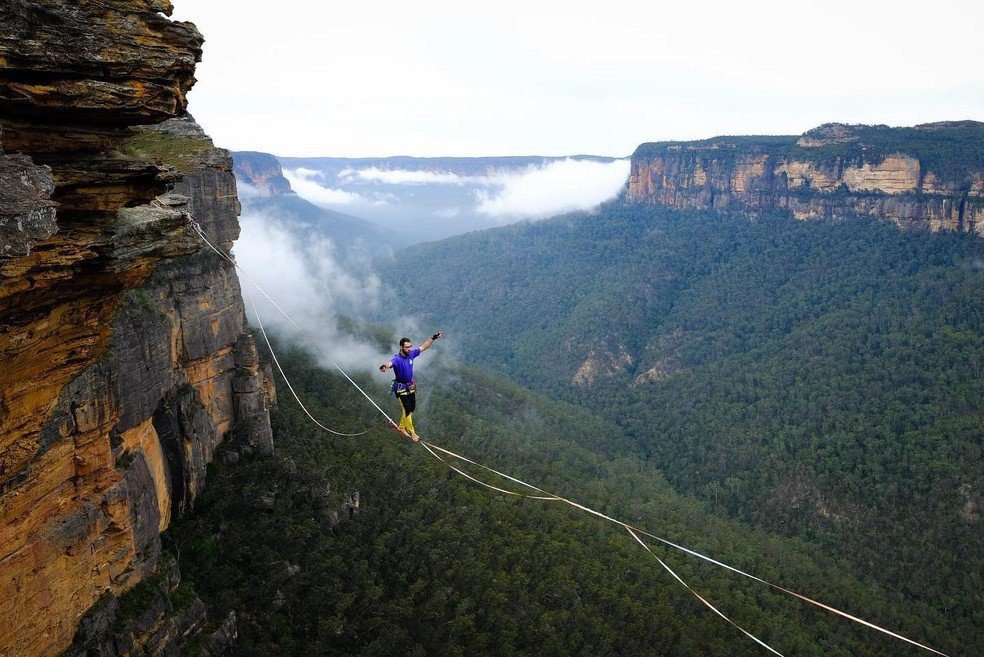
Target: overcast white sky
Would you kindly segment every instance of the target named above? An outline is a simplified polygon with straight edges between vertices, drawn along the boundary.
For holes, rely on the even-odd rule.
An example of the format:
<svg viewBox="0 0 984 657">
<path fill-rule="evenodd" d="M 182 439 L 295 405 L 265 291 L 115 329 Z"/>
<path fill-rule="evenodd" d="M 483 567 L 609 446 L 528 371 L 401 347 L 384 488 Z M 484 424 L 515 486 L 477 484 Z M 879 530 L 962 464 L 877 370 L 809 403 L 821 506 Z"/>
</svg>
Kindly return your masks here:
<svg viewBox="0 0 984 657">
<path fill-rule="evenodd" d="M 283 0 L 174 0 L 175 18 L 195 22 L 206 38 L 197 84 L 190 96 L 190 110 L 219 145 L 235 150 L 257 150 L 292 156 L 479 155 L 629 155 L 640 142 L 668 139 L 693 139 L 725 134 L 797 134 L 827 121 L 912 125 L 928 121 L 984 118 L 984 38 L 984 3 L 944 0 L 933 3 L 877 0 L 645 2 L 639 0 L 450 2 Z"/>
</svg>

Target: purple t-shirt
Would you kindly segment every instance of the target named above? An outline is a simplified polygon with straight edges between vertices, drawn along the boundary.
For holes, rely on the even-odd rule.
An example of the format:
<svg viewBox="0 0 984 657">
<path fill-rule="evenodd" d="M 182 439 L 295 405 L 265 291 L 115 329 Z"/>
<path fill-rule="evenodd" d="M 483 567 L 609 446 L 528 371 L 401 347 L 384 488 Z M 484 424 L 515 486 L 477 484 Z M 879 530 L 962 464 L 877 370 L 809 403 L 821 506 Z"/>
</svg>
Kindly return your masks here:
<svg viewBox="0 0 984 657">
<path fill-rule="evenodd" d="M 391 360 L 395 375 L 395 380 L 402 383 L 409 383 L 413 378 L 413 359 L 420 355 L 422 349 L 418 348 L 412 348 L 404 358 L 401 351 L 395 354 Z"/>
</svg>

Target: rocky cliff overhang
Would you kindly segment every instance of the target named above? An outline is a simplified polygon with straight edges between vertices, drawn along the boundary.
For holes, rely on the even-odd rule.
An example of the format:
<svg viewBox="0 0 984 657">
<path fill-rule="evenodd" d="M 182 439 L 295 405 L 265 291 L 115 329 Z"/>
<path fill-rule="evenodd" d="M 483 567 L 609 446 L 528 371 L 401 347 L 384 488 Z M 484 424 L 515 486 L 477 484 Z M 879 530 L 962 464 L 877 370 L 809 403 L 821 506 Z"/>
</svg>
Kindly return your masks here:
<svg viewBox="0 0 984 657">
<path fill-rule="evenodd" d="M 194 67 L 201 56 L 202 36 L 192 24 L 169 21 L 161 12 L 169 14 L 173 8 L 167 0 L 70 2 L 62 0 L 5 0 L 0 7 L 0 123 L 0 164 L 8 181 L 16 179 L 15 168 L 21 168 L 28 190 L 3 189 L 5 199 L 18 199 L 11 208 L 0 205 L 0 268 L 10 256 L 25 255 L 32 242 L 54 233 L 53 209 L 57 203 L 62 216 L 75 210 L 113 212 L 123 206 L 147 201 L 174 181 L 151 163 L 122 158 L 119 152 L 130 125 L 156 123 L 184 112 L 187 92 L 194 82 Z M 30 156 L 33 170 L 21 154 Z"/>
<path fill-rule="evenodd" d="M 171 21 L 158 12 L 170 15 L 172 7 L 168 0 L 101 1 L 71 2 L 60 0 L 6 0 L 0 8 L 0 23 L 5 27 L 0 46 L 0 99 L 5 117 L 18 116 L 34 123 L 39 116 L 70 122 L 105 125 L 126 125 L 159 122 L 179 114 L 186 107 L 186 94 L 194 82 L 194 69 L 201 56 L 202 36 L 192 24 Z"/>
<path fill-rule="evenodd" d="M 657 204 L 680 208 L 759 210 L 777 208 L 789 209 L 799 219 L 842 218 L 865 216 L 886 218 L 904 227 L 966 231 L 984 235 L 984 123 L 965 121 L 926 124 L 908 128 L 827 124 L 798 136 L 721 137 L 693 142 L 660 142 L 641 145 L 633 155 L 627 201 Z"/>
<path fill-rule="evenodd" d="M 267 408 L 273 399 L 248 334 L 237 279 L 230 265 L 207 250 L 187 224 L 191 215 L 226 249 L 238 235 L 238 200 L 228 152 L 217 149 L 184 111 L 203 39 L 193 25 L 169 21 L 170 3 L 158 0 L 8 1 L 0 4 L 0 223 L 0 621 L 0 656 L 49 655 L 69 646 L 80 618 L 99 598 L 129 589 L 156 568 L 160 553 L 159 532 L 189 505 L 204 483 L 205 467 L 226 435 L 234 433 L 256 450 L 272 450 Z"/>
</svg>

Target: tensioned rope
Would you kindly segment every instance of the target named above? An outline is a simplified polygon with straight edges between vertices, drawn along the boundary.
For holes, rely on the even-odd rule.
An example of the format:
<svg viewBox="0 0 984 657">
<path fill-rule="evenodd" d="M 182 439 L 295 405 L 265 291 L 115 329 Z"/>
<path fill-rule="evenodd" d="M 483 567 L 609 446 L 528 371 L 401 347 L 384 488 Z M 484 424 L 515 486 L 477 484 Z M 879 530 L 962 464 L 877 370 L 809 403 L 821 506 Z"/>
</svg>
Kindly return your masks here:
<svg viewBox="0 0 984 657">
<path fill-rule="evenodd" d="M 705 605 L 747 636 L 774 654 L 782 656 L 779 652 L 734 622 L 698 593 L 681 578 L 640 539 L 641 535 L 755 581 L 827 611 L 943 657 L 950 657 L 946 654 L 875 624 L 779 585 L 775 584 L 710 557 L 563 497 L 549 492 L 533 485 L 441 447 L 432 441 L 418 443 L 434 457 L 462 476 L 483 486 L 508 495 L 548 501 L 560 501 L 580 510 L 605 520 L 623 528 L 638 542 L 678 581 Z M 259 284 L 255 282 L 231 256 L 214 246 L 194 218 L 189 217 L 190 224 L 206 244 L 221 257 L 231 263 L 301 334 L 305 336 L 348 381 L 384 416 L 391 425 L 396 424 L 383 409 L 319 346 Z M 456 467 L 440 456 L 434 450 L 473 465 L 537 492 L 542 495 L 530 495 L 507 490 L 484 482 Z M 342 435 L 323 426 L 304 408 L 305 413 L 320 427 L 338 435 Z M 262 324 L 257 322 L 272 355 L 273 351 Z M 300 400 L 289 383 L 288 385 L 300 405 Z M 255 305 L 250 297 L 254 312 L 258 316 Z M 273 356 L 282 375 L 283 369 Z"/>
<path fill-rule="evenodd" d="M 353 437 L 366 434 L 370 429 L 365 430 L 357 433 L 347 433 L 339 432 L 325 426 L 314 417 L 303 403 L 291 384 L 273 349 L 261 320 L 260 315 L 253 299 L 252 293 L 250 289 L 246 288 L 247 294 L 247 298 L 253 311 L 254 316 L 263 336 L 264 340 L 277 368 L 291 393 L 301 408 L 311 421 L 323 430 L 335 435 L 346 437 Z"/>
<path fill-rule="evenodd" d="M 783 655 L 733 621 L 702 596 L 685 581 L 643 542 L 635 531 L 627 525 L 614 520 L 618 524 L 622 524 L 631 536 L 643 546 L 646 551 L 650 553 L 665 570 L 715 613 L 757 643 L 776 655 L 783 657 Z M 541 496 L 527 495 L 493 486 L 476 478 L 453 465 L 432 450 L 431 447 L 464 460 L 468 460 L 434 444 L 425 443 L 421 443 L 424 448 L 454 471 L 471 480 L 493 490 L 512 495 L 532 499 L 552 501 L 561 501 L 579 508 L 584 508 L 562 497 L 551 495 Z M 522 484 L 531 486 L 522 481 L 490 469 L 485 466 L 481 466 L 502 476 Z M 541 490 L 533 486 L 534 490 Z"/>
<path fill-rule="evenodd" d="M 640 534 L 683 552 L 753 580 L 835 614 L 931 652 L 948 657 L 946 654 L 907 638 L 863 619 L 791 590 L 763 579 L 666 539 L 560 496 L 552 496 L 546 499 L 555 499 L 620 526 L 624 528 L 638 540 L 636 534 Z M 552 495 L 535 486 L 504 474 L 482 464 L 440 447 L 430 441 L 430 446 L 446 454 L 526 486 L 533 490 Z"/>
<path fill-rule="evenodd" d="M 428 445 L 427 441 L 420 443 L 430 454 L 443 463 L 449 468 L 468 479 L 485 487 L 508 495 L 531 499 L 550 501 L 562 501 L 560 497 L 546 495 L 542 496 L 528 495 L 497 487 L 482 481 L 453 465 L 434 451 L 432 447 L 440 449 L 446 452 L 435 444 Z"/>
<path fill-rule="evenodd" d="M 349 382 L 358 389 L 375 408 L 392 422 L 389 417 L 362 388 L 358 386 L 327 352 L 321 347 L 319 343 L 308 335 L 306 331 L 297 324 L 290 316 L 259 284 L 255 282 L 241 266 L 230 256 L 216 247 L 208 238 L 196 220 L 189 216 L 189 222 L 197 233 L 209 247 L 221 257 L 230 262 L 243 276 L 249 282 L 301 333 Z"/>
</svg>

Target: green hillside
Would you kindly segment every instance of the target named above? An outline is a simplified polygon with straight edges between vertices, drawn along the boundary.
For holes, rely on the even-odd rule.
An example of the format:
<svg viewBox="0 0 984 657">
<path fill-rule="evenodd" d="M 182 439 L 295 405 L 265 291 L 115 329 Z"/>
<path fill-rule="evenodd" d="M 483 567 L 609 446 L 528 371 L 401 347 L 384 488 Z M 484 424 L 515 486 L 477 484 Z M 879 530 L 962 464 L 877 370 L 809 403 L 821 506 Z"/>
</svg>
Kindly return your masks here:
<svg viewBox="0 0 984 657">
<path fill-rule="evenodd" d="M 678 492 L 697 495 L 715 510 L 768 531 L 811 540 L 907 598 L 923 600 L 972 628 L 981 647 L 984 558 L 980 528 L 984 419 L 984 241 L 971 235 L 905 232 L 881 222 L 802 223 L 785 216 L 745 217 L 612 205 L 598 211 L 468 235 L 402 252 L 388 279 L 427 326 L 442 326 L 463 358 L 589 410 L 619 427 L 632 445 L 629 452 L 660 472 Z"/>
<path fill-rule="evenodd" d="M 267 221 L 272 220 L 280 222 L 292 231 L 306 236 L 317 235 L 330 238 L 342 254 L 354 249 L 371 252 L 381 247 L 390 248 L 397 241 L 379 226 L 361 218 L 320 207 L 292 193 L 247 199 L 244 203 L 244 212 L 260 215 Z"/>
<path fill-rule="evenodd" d="M 519 500 L 486 490 L 454 474 L 418 447 L 381 428 L 359 438 L 337 438 L 318 431 L 285 395 L 274 417 L 278 454 L 272 458 L 243 457 L 235 465 L 214 465 L 193 514 L 168 531 L 166 544 L 216 619 L 234 609 L 240 622 L 237 655 L 762 655 L 764 651 L 701 605 L 628 536 L 596 518 L 547 502 Z M 807 541 L 779 538 L 713 515 L 709 505 L 676 495 L 657 470 L 628 453 L 625 438 L 602 418 L 522 389 L 499 378 L 455 365 L 435 350 L 421 379 L 425 395 L 417 424 L 424 436 L 753 572 L 817 596 L 957 655 L 964 654 L 954 618 L 865 579 L 849 577 L 844 564 Z M 787 655 L 918 655 L 919 651 L 688 557 L 655 545 L 654 550 L 699 591 L 737 621 Z M 277 347 L 294 385 L 316 416 L 344 432 L 379 425 L 381 420 L 343 378 L 317 368 L 301 351 Z M 360 493 L 359 514 L 333 528 L 332 516 L 356 490 Z M 386 399 L 383 384 L 360 380 L 379 399 Z"/>
</svg>

